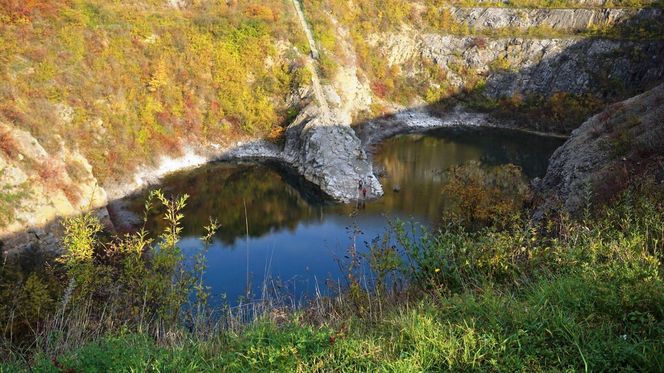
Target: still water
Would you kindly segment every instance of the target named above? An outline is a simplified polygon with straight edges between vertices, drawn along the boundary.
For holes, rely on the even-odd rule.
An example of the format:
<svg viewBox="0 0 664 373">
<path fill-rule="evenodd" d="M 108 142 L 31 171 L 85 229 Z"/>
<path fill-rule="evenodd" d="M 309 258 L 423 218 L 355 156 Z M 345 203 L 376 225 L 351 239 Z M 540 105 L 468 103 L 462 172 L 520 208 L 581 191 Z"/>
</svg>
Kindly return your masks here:
<svg viewBox="0 0 664 373">
<path fill-rule="evenodd" d="M 199 239 L 210 217 L 217 219 L 221 227 L 206 255 L 208 267 L 205 280 L 217 300 L 223 295 L 232 305 L 250 289 L 253 297 L 260 298 L 263 284 L 268 283 L 270 287 L 299 300 L 314 293 L 317 287 L 325 293 L 327 280 L 339 280 L 342 276 L 338 262 L 354 241 L 360 250 L 371 240 L 384 234 L 393 219 L 410 220 L 428 226 L 435 226 L 439 222 L 444 197 L 441 192 L 445 169 L 471 161 L 477 161 L 487 168 L 510 163 L 520 166 L 528 179 L 545 174 L 549 156 L 564 140 L 498 129 L 437 129 L 423 134 L 401 136 L 387 140 L 376 148 L 373 157 L 376 169 L 381 170 L 385 196 L 359 209 L 354 205 L 338 205 L 327 202 L 299 177 L 272 165 L 219 163 L 167 177 L 160 187 L 167 195 L 189 195 L 184 222 L 183 239 L 179 245 L 189 258 L 200 251 L 202 245 Z M 143 197 L 138 196 L 129 203 L 136 212 L 141 212 Z M 161 229 L 158 218 L 149 222 L 151 232 Z"/>
</svg>

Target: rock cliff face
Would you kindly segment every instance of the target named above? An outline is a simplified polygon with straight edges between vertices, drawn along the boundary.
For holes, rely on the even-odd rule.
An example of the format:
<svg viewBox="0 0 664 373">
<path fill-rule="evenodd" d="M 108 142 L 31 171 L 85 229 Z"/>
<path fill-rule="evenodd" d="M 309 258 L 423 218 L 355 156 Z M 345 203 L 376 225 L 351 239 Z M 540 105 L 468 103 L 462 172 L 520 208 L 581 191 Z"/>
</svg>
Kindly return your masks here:
<svg viewBox="0 0 664 373">
<path fill-rule="evenodd" d="M 380 197 L 383 193 L 380 183 L 373 174 L 372 165 L 365 153 L 360 140 L 350 126 L 354 112 L 370 103 L 369 90 L 358 81 L 355 63 L 349 63 L 349 67 L 340 69 L 331 84 L 322 85 L 314 60 L 309 60 L 308 64 L 312 77 L 311 94 L 314 99 L 287 129 L 282 160 L 298 170 L 302 176 L 320 187 L 321 191 L 337 201 L 349 202 L 360 198 L 357 187 L 360 180 L 369 186 L 367 198 Z M 306 35 L 313 35 L 297 0 L 292 1 Z M 313 58 L 317 59 L 319 55 L 313 37 L 309 37 Z M 349 48 L 348 44 L 342 41 L 342 48 Z"/>
<path fill-rule="evenodd" d="M 501 125 L 484 113 L 472 112 L 458 104 L 436 119 L 427 114 L 424 91 L 410 104 L 398 104 L 377 94 L 369 72 L 363 69 L 369 56 L 388 65 L 409 81 L 422 80 L 423 73 L 434 68 L 445 79 L 431 86 L 444 91 L 476 91 L 489 99 L 532 94 L 550 96 L 557 92 L 597 95 L 610 101 L 645 91 L 664 81 L 664 43 L 661 37 L 641 41 L 578 37 L 577 32 L 591 28 L 619 27 L 629 24 L 664 24 L 662 9 L 521 9 L 499 8 L 451 8 L 451 14 L 455 21 L 474 30 L 503 30 L 500 34 L 485 36 L 426 32 L 403 25 L 397 30 L 362 36 L 373 55 L 355 51 L 354 36 L 332 18 L 338 49 L 342 54 L 335 74 L 324 79 L 320 77 L 319 47 L 296 0 L 292 8 L 307 36 L 313 56 L 303 59 L 312 77 L 310 86 L 293 99 L 294 105 L 303 110 L 286 130 L 283 147 L 257 139 L 235 144 L 191 144 L 180 157 L 162 159 L 160 164 L 142 167 L 122 185 L 99 185 L 87 160 L 74 149 L 48 153 L 31 134 L 0 123 L 0 144 L 11 152 L 16 148 L 16 157 L 0 157 L 0 191 L 19 192 L 23 185 L 29 185 L 12 223 L 0 229 L 0 236 L 41 225 L 58 216 L 69 215 L 104 205 L 111 199 L 118 198 L 159 179 L 165 173 L 199 165 L 212 160 L 249 158 L 277 160 L 292 167 L 334 200 L 345 202 L 358 198 L 357 184 L 360 179 L 371 186 L 368 197 L 380 197 L 382 191 L 366 152 L 368 146 L 388 136 L 410 129 L 421 129 L 450 125 Z M 569 154 L 579 151 L 586 138 L 561 150 L 543 184 L 547 192 L 558 190 L 570 207 L 578 206 L 577 185 L 587 181 L 583 170 L 609 161 L 603 155 L 590 159 L 573 158 Z M 654 123 L 661 110 L 648 115 L 646 102 L 661 100 L 660 87 L 646 96 L 624 104 L 650 133 L 658 133 Z M 376 116 L 375 106 L 387 107 L 391 113 L 376 120 L 368 120 L 358 134 L 350 126 L 359 117 Z M 39 177 L 24 174 L 18 165 L 22 162 L 44 163 L 47 158 L 50 162 Z M 534 27 L 543 27 L 554 32 L 554 37 L 526 37 L 522 33 Z M 61 121 L 71 121 L 71 113 L 63 106 L 55 115 Z M 49 167 L 59 169 L 57 180 L 49 180 Z M 601 146 L 596 144 L 581 152 L 590 154 L 592 148 L 601 154 Z M 521 36 L 502 35 L 510 29 Z M 170 1 L 175 8 L 182 6 L 182 1 Z M 58 183 L 58 188 L 48 189 L 49 182 Z M 649 140 L 632 134 L 634 141 Z M 584 130 L 573 135 L 579 139 Z"/>
<path fill-rule="evenodd" d="M 476 29 L 485 29 L 508 28 L 519 30 L 524 30 L 534 27 L 542 27 L 561 32 L 573 32 L 596 28 L 602 28 L 616 26 L 626 23 L 639 23 L 652 22 L 662 16 L 662 9 L 617 9 L 587 8 L 565 9 L 526 9 L 504 8 L 453 8 L 451 14 L 457 22 L 467 25 Z"/>
<path fill-rule="evenodd" d="M 28 132 L 0 123 L 0 136 L 5 139 L 4 145 L 11 148 L 12 155 L 8 160 L 0 156 L 0 170 L 2 174 L 0 190 L 6 196 L 14 196 L 10 202 L 15 205 L 12 212 L 0 211 L 0 213 L 10 215 L 0 217 L 0 222 L 8 224 L 3 228 L 7 231 L 15 231 L 27 226 L 31 227 L 44 225 L 52 220 L 54 216 L 69 215 L 105 204 L 107 199 L 105 191 L 97 183 L 89 163 L 80 153 L 62 147 L 58 153 L 50 153 Z M 27 173 L 21 165 L 37 165 L 35 173 Z"/>
<path fill-rule="evenodd" d="M 426 60 L 431 61 L 446 72 L 446 83 L 452 88 L 464 87 L 470 78 L 485 79 L 484 93 L 493 99 L 518 94 L 535 94 L 550 95 L 555 92 L 580 93 L 593 93 L 601 97 L 615 95 L 622 89 L 638 91 L 664 79 L 664 41 L 623 41 L 603 39 L 570 39 L 503 38 L 481 39 L 477 37 L 430 34 L 421 34 L 413 31 L 396 34 L 383 34 L 372 37 L 373 44 L 385 54 L 387 62 L 413 74 L 407 66 Z"/>
<path fill-rule="evenodd" d="M 383 192 L 381 185 L 374 175 L 372 165 L 366 154 L 359 138 L 350 126 L 320 122 L 321 118 L 303 118 L 302 122 L 289 128 L 284 156 L 287 163 L 292 165 L 308 180 L 319 186 L 323 192 L 337 201 L 348 202 L 362 198 L 358 193 L 358 183 L 361 179 L 364 184 L 369 186 L 367 198 L 375 198 L 381 196 Z"/>
<path fill-rule="evenodd" d="M 566 5 L 571 8 L 602 8 L 600 7 L 610 8 L 618 6 L 623 2 L 620 1 L 616 2 L 615 0 L 566 0 Z M 492 5 L 500 3 L 508 5 L 512 2 L 509 0 L 475 0 L 475 2 L 479 4 Z M 641 3 L 650 6 L 656 4 L 657 0 L 642 1 Z"/>
<path fill-rule="evenodd" d="M 631 182 L 651 177 L 658 183 L 664 183 L 664 85 L 660 85 L 650 91 L 611 106 L 601 113 L 594 116 L 573 132 L 569 140 L 553 154 L 547 172 L 540 185 L 540 192 L 548 198 L 547 206 L 552 208 L 561 203 L 568 211 L 576 212 L 594 203 L 606 201 L 622 190 Z"/>
</svg>

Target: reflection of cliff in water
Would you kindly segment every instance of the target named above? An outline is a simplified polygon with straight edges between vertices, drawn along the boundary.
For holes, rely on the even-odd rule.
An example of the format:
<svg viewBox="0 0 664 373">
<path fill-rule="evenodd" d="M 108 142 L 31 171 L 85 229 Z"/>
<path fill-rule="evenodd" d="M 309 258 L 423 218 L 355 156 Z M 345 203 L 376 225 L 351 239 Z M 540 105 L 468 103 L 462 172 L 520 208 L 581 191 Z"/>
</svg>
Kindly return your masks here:
<svg viewBox="0 0 664 373">
<path fill-rule="evenodd" d="M 246 202 L 249 236 L 255 238 L 286 230 L 294 232 L 300 227 L 320 223 L 323 231 L 324 222 L 336 221 L 341 227 L 352 221 L 347 218 L 353 213 L 353 221 L 361 225 L 377 219 L 383 221 L 383 215 L 394 217 L 414 217 L 418 222 L 435 225 L 439 222 L 445 201 L 441 193 L 449 167 L 479 160 L 484 168 L 510 163 L 521 166 L 528 177 L 542 176 L 545 172 L 549 156 L 563 141 L 519 132 L 485 129 L 450 129 L 436 130 L 425 134 L 401 136 L 390 139 L 377 148 L 373 157 L 376 168 L 386 171 L 381 181 L 386 192 L 384 197 L 368 203 L 354 215 L 355 205 L 339 205 L 326 203 L 316 188 L 299 176 L 273 165 L 245 164 L 211 164 L 196 170 L 176 174 L 166 178 L 161 187 L 167 195 L 191 195 L 184 212 L 183 236 L 201 236 L 211 216 L 222 225 L 217 238 L 229 247 L 246 236 L 244 206 Z M 152 233 L 164 227 L 158 216 L 152 216 L 147 227 Z M 145 196 L 139 196 L 133 200 L 131 208 L 134 212 L 141 212 Z"/>
<path fill-rule="evenodd" d="M 217 237 L 225 243 L 231 244 L 239 237 L 245 237 L 245 222 L 244 207 L 246 203 L 249 232 L 250 237 L 259 237 L 268 232 L 286 229 L 293 231 L 301 221 L 322 221 L 322 202 L 314 203 L 317 193 L 313 190 L 307 190 L 310 186 L 295 176 L 274 167 L 255 164 L 215 164 L 192 171 L 173 175 L 165 179 L 161 188 L 168 195 L 177 195 L 188 194 L 190 197 L 183 212 L 185 214 L 183 236 L 196 236 L 202 234 L 202 228 L 208 224 L 210 217 L 217 219 L 222 225 Z M 147 227 L 152 232 L 164 228 L 158 216 L 152 216 Z M 132 209 L 136 211 L 141 208 L 142 195 L 133 202 Z"/>
<path fill-rule="evenodd" d="M 378 148 L 376 159 L 380 164 L 384 158 L 394 158 L 394 154 L 399 154 L 399 159 L 412 163 L 417 162 L 423 163 L 425 168 L 439 168 L 444 170 L 469 160 L 480 160 L 484 165 L 492 166 L 512 163 L 521 167 L 528 178 L 543 176 L 546 171 L 549 156 L 565 141 L 559 138 L 538 136 L 530 133 L 495 128 L 465 128 L 444 128 L 433 130 L 423 134 L 396 137 L 387 141 Z"/>
<path fill-rule="evenodd" d="M 448 128 L 435 130 L 422 134 L 402 136 L 390 139 L 379 146 L 374 157 L 374 163 L 384 170 L 385 175 L 382 179 L 386 193 L 380 203 L 382 211 L 403 212 L 413 216 L 425 217 L 428 222 L 436 223 L 440 219 L 445 197 L 441 193 L 442 186 L 445 182 L 446 172 L 450 167 L 473 161 L 480 161 L 483 166 L 490 167 L 511 163 L 521 167 L 528 178 L 543 176 L 548 164 L 548 159 L 555 149 L 563 143 L 561 139 L 536 136 L 527 133 L 497 129 Z"/>
</svg>

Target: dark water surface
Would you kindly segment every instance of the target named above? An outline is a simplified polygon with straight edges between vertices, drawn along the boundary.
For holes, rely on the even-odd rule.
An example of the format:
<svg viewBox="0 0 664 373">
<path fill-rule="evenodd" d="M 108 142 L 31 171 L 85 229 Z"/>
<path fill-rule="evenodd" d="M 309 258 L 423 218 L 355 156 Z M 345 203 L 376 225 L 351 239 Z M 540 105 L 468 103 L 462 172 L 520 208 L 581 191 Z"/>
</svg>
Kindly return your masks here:
<svg viewBox="0 0 664 373">
<path fill-rule="evenodd" d="M 545 174 L 549 156 L 564 140 L 504 130 L 490 129 L 439 129 L 424 134 L 400 136 L 386 141 L 375 149 L 374 158 L 376 168 L 383 171 L 382 181 L 386 196 L 370 203 L 358 211 L 355 205 L 335 205 L 323 201 L 314 189 L 296 175 L 269 165 L 219 163 L 167 177 L 160 188 L 168 195 L 188 194 L 190 198 L 185 211 L 183 238 L 180 245 L 189 258 L 198 252 L 202 246 L 199 238 L 210 217 L 216 218 L 222 226 L 207 254 L 208 268 L 205 280 L 215 296 L 225 294 L 231 305 L 247 292 L 247 268 L 253 297 L 260 297 L 263 283 L 284 286 L 281 290 L 297 299 L 313 294 L 317 285 L 325 292 L 327 279 L 337 280 L 343 275 L 335 258 L 342 258 L 354 240 L 360 249 L 371 239 L 383 235 L 391 219 L 408 219 L 433 227 L 440 221 L 443 199 L 441 192 L 445 169 L 471 161 L 479 161 L 483 166 L 490 167 L 511 163 L 520 166 L 529 179 Z M 141 212 L 143 196 L 131 201 L 132 209 Z M 150 222 L 149 230 L 160 230 L 158 218 Z M 248 231 L 245 222 L 245 205 Z"/>
</svg>

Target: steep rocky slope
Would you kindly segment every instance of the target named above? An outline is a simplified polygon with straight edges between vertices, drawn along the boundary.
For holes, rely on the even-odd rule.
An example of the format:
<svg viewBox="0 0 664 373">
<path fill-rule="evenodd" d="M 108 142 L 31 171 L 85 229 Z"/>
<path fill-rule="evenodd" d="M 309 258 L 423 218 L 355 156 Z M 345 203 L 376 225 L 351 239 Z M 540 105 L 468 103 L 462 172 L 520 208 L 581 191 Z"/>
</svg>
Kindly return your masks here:
<svg viewBox="0 0 664 373">
<path fill-rule="evenodd" d="M 576 212 L 597 203 L 606 202 L 631 183 L 643 181 L 650 178 L 657 183 L 664 183 L 664 84 L 635 97 L 612 105 L 604 111 L 594 116 L 573 132 L 569 140 L 553 154 L 548 170 L 540 185 L 540 191 L 547 199 L 547 207 L 554 208 L 561 204 L 569 211 Z"/>
<path fill-rule="evenodd" d="M 0 114 L 0 210 L 8 218 L 0 222 L 0 238 L 69 214 L 100 206 L 155 181 L 163 174 L 217 159 L 270 158 L 289 165 L 337 201 L 356 199 L 358 178 L 370 182 L 372 197 L 383 193 L 365 151 L 367 145 L 404 130 L 449 125 L 502 125 L 568 134 L 586 116 L 613 102 L 644 91 L 664 81 L 664 51 L 662 9 L 557 9 L 457 8 L 394 0 L 400 12 L 378 12 L 373 2 L 359 1 L 358 7 L 347 9 L 350 3 L 319 0 L 256 3 L 245 0 L 217 7 L 213 1 L 172 1 L 151 5 L 133 0 L 122 6 L 103 0 L 96 0 L 71 10 L 59 1 L 42 4 L 30 13 L 3 13 L 0 58 L 3 63 Z M 58 60 L 73 67 L 58 70 Z M 360 123 L 360 138 L 350 126 Z M 49 46 L 34 40 L 51 40 Z"/>
<path fill-rule="evenodd" d="M 372 42 L 386 57 L 388 63 L 410 74 L 416 74 L 417 70 L 406 68 L 410 64 L 417 64 L 423 61 L 430 61 L 446 72 L 445 84 L 453 90 L 463 88 L 473 79 L 482 79 L 482 93 L 494 99 L 520 94 L 524 95 L 537 94 L 549 96 L 556 92 L 563 92 L 576 94 L 591 93 L 599 97 L 618 95 L 620 89 L 635 90 L 661 80 L 664 74 L 664 41 L 625 41 L 602 39 L 581 39 L 571 38 L 541 39 L 516 37 L 481 39 L 477 37 L 434 34 L 423 34 L 412 31 L 395 34 L 381 34 L 373 37 Z"/>
<path fill-rule="evenodd" d="M 553 8 L 549 9 L 517 8 L 472 8 L 452 8 L 451 15 L 456 21 L 478 30 L 508 28 L 515 30 L 526 31 L 530 28 L 536 27 L 545 28 L 549 31 L 566 32 L 585 32 L 602 28 L 618 26 L 622 24 L 643 24 L 662 16 L 662 9 L 654 8 L 641 9 L 627 8 L 579 8 L 567 9 Z"/>
<path fill-rule="evenodd" d="M 308 46 L 288 3 L 240 1 L 230 5 L 213 2 L 127 0 L 121 3 L 107 0 L 72 1 L 37 0 L 29 2 L 3 1 L 0 6 L 0 201 L 0 235 L 42 225 L 57 216 L 65 216 L 105 205 L 107 201 L 133 191 L 167 172 L 201 164 L 237 145 L 263 138 L 276 139 L 308 99 L 309 75 L 303 64 Z"/>
<path fill-rule="evenodd" d="M 0 222 L 10 229 L 24 225 L 39 226 L 49 222 L 54 216 L 84 208 L 97 207 L 107 202 L 106 192 L 98 185 L 88 161 L 78 152 L 62 147 L 58 153 L 49 154 L 31 134 L 25 131 L 0 123 L 0 138 L 4 139 L 5 150 L 10 149 L 10 159 L 0 158 L 0 170 L 2 170 L 2 191 L 5 198 L 9 195 L 17 196 L 12 202 L 15 208 L 1 211 Z M 26 167 L 21 167 L 22 164 L 36 165 L 34 172 L 26 171 Z M 35 182 L 35 177 L 43 178 L 46 182 Z"/>
</svg>

